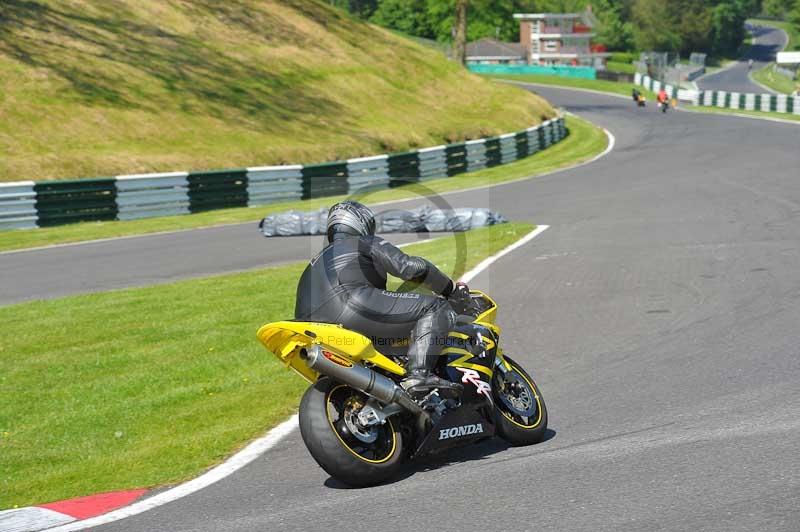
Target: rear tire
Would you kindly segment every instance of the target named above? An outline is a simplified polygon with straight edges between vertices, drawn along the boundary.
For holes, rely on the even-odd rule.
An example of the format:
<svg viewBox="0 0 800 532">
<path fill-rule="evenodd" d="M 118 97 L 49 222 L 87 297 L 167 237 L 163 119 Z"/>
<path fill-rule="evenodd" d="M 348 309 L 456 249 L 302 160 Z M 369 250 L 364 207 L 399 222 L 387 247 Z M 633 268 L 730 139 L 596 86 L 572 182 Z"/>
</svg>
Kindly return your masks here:
<svg viewBox="0 0 800 532">
<path fill-rule="evenodd" d="M 367 398 L 363 393 L 325 377 L 307 389 L 300 404 L 299 421 L 302 438 L 313 458 L 331 476 L 344 483 L 354 487 L 364 487 L 378 484 L 394 476 L 402 464 L 403 448 L 401 431 L 389 418 L 384 425 L 377 425 L 370 431 L 362 431 L 357 437 L 352 430 L 353 424 L 348 425 L 346 420 L 353 409 L 352 405 L 363 404 Z M 372 438 L 373 442 L 364 442 Z"/>
<path fill-rule="evenodd" d="M 494 416 L 498 435 L 514 446 L 528 445 L 538 443 L 543 440 L 547 427 L 547 412 L 544 400 L 534 381 L 521 366 L 509 357 L 505 355 L 505 359 L 512 367 L 505 377 L 499 369 L 494 372 L 493 385 L 493 393 L 495 401 Z"/>
</svg>

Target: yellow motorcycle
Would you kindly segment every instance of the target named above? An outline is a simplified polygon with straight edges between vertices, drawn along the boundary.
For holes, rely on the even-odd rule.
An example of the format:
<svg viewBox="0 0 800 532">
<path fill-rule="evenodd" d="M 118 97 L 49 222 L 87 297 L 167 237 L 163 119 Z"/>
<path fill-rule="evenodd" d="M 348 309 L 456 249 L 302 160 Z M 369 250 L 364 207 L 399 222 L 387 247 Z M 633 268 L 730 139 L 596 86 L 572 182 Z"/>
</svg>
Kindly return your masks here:
<svg viewBox="0 0 800 532">
<path fill-rule="evenodd" d="M 312 456 L 327 473 L 348 485 L 360 487 L 378 484 L 394 476 L 406 459 L 442 451 L 498 435 L 512 445 L 536 444 L 543 439 L 547 425 L 547 412 L 543 398 L 531 376 L 517 363 L 505 354 L 499 345 L 500 329 L 495 323 L 498 306 L 485 293 L 473 290 L 457 311 L 460 315 L 444 346 L 435 370 L 437 376 L 462 385 L 460 390 L 433 390 L 423 397 L 412 397 L 398 384 L 404 377 L 405 355 L 392 346 L 380 353 L 367 337 L 336 324 L 293 321 L 282 321 L 264 325 L 257 333 L 259 340 L 286 365 L 311 383 L 300 403 L 299 420 L 302 438 Z"/>
</svg>

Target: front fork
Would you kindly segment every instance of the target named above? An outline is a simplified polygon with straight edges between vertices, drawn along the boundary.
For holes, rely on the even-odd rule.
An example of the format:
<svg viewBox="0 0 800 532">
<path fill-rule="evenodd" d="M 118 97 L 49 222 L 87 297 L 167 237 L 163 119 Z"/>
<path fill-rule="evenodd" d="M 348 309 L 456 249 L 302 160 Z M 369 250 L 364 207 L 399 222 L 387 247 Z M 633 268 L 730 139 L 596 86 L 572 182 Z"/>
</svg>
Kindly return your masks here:
<svg viewBox="0 0 800 532">
<path fill-rule="evenodd" d="M 504 356 L 503 350 L 498 346 L 494 363 L 495 370 L 499 370 L 504 376 L 508 371 L 512 370 L 512 366 L 508 363 Z"/>
</svg>

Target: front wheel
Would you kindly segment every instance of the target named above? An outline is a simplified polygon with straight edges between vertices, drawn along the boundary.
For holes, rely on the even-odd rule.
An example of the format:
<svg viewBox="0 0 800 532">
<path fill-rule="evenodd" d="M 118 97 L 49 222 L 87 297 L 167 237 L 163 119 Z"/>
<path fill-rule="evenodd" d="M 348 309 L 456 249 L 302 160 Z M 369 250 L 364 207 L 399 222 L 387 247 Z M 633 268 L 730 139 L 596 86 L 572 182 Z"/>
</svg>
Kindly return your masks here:
<svg viewBox="0 0 800 532">
<path fill-rule="evenodd" d="M 495 420 L 497 433 L 505 440 L 514 446 L 535 444 L 543 440 L 547 427 L 547 412 L 544 400 L 534 381 L 517 362 L 506 356 L 505 359 L 512 368 L 504 373 L 498 368 L 494 373 L 493 384 L 495 403 Z"/>
<path fill-rule="evenodd" d="M 299 421 L 302 438 L 313 458 L 331 476 L 351 486 L 364 487 L 381 483 L 396 474 L 402 462 L 402 435 L 398 427 L 388 418 L 385 424 L 366 427 L 359 424 L 357 415 L 368 399 L 366 395 L 348 386 L 326 377 L 318 381 L 305 392 L 300 405 Z"/>
</svg>

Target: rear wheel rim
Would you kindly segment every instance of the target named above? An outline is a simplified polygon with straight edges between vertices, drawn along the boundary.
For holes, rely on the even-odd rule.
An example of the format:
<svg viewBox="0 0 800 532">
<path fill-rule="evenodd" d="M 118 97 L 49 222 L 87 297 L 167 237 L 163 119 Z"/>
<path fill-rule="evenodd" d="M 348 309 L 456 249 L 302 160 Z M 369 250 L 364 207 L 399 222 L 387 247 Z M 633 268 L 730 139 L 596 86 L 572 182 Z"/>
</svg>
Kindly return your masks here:
<svg viewBox="0 0 800 532">
<path fill-rule="evenodd" d="M 540 425 L 542 418 L 541 399 L 537 389 L 531 380 L 512 363 L 512 368 L 504 373 L 495 371 L 496 381 L 494 385 L 498 399 L 497 407 L 502 415 L 517 426 L 526 429 L 534 429 Z"/>
<path fill-rule="evenodd" d="M 367 399 L 365 395 L 345 385 L 336 385 L 326 394 L 326 413 L 331 429 L 342 445 L 350 454 L 363 461 L 373 464 L 385 463 L 394 456 L 397 448 L 397 438 L 391 419 L 387 420 L 385 424 L 368 427 L 364 427 L 358 424 L 356 417 L 358 409 L 365 404 Z"/>
</svg>

